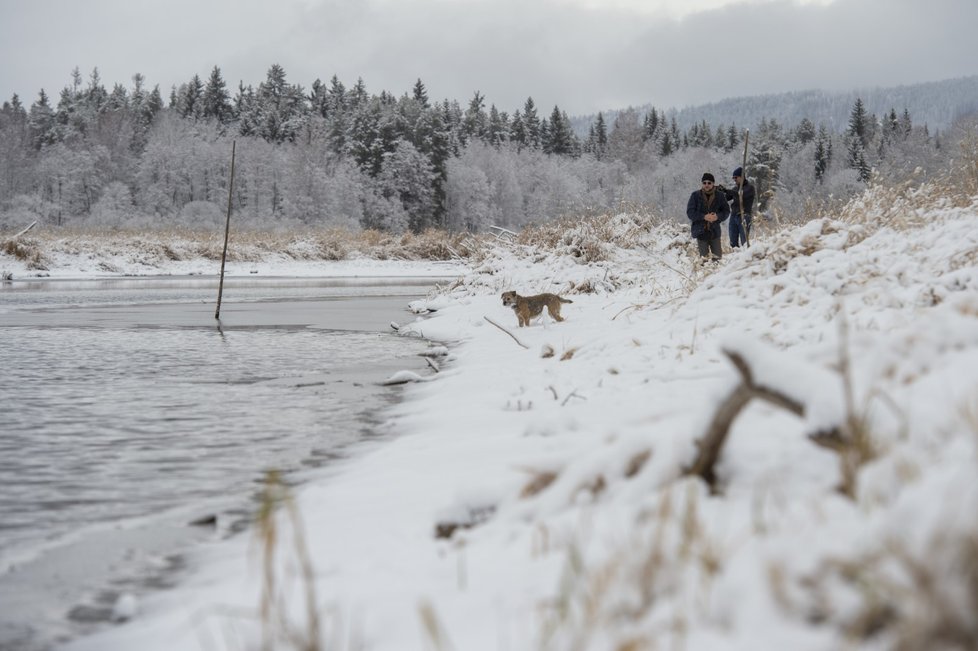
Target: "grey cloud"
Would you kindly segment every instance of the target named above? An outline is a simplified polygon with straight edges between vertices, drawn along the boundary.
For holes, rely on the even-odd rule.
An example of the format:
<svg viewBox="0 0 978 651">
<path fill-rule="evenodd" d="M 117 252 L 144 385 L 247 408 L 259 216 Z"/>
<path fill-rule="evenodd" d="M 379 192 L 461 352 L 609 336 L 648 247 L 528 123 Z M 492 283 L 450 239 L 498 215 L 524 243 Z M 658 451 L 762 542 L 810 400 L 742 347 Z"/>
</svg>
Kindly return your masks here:
<svg viewBox="0 0 978 651">
<path fill-rule="evenodd" d="M 84 74 L 99 65 L 104 83 L 127 83 L 135 71 L 165 89 L 220 65 L 229 85 L 260 83 L 272 62 L 283 65 L 291 82 L 305 85 L 337 75 L 349 86 L 362 76 L 371 92 L 407 93 L 417 78 L 423 79 L 432 98 L 466 102 L 477 89 L 501 110 L 512 112 L 532 95 L 542 113 L 557 105 L 573 115 L 651 102 L 662 108 L 707 102 L 727 97 L 815 88 L 840 89 L 913 83 L 978 73 L 972 53 L 978 3 L 968 0 L 839 0 L 827 6 L 798 5 L 791 1 L 735 5 L 673 21 L 661 16 L 584 8 L 553 0 L 325 0 L 313 4 L 185 0 L 133 2 L 126 0 L 35 0 L 30 3 L 0 0 L 0 97 L 19 92 L 29 104 L 42 84 L 53 94 L 69 81 L 70 68 L 80 65 Z M 61 15 L 65 25 L 49 19 Z"/>
</svg>

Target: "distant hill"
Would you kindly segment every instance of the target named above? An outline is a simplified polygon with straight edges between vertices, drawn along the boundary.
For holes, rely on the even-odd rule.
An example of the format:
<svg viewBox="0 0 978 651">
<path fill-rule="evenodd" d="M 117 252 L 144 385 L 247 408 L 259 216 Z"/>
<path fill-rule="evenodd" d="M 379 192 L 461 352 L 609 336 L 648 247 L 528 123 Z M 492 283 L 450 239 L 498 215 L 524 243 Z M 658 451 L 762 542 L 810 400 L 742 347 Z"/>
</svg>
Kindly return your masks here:
<svg viewBox="0 0 978 651">
<path fill-rule="evenodd" d="M 926 125 L 932 130 L 946 130 L 958 117 L 978 113 L 978 75 L 947 80 L 884 88 L 857 89 L 841 92 L 811 90 L 725 99 L 717 102 L 678 109 L 661 106 L 654 106 L 659 112 L 665 111 L 669 119 L 674 115 L 680 128 L 685 129 L 704 120 L 714 128 L 720 124 L 754 128 L 762 118 L 774 119 L 784 126 L 794 127 L 806 116 L 817 126 L 824 124 L 831 131 L 839 132 L 846 128 L 851 110 L 856 98 L 861 98 L 868 112 L 880 116 L 894 108 L 900 115 L 907 108 L 915 125 Z M 586 136 L 591 123 L 597 114 L 572 118 L 572 125 L 579 136 Z M 611 127 L 619 110 L 604 111 L 605 122 Z M 641 116 L 651 110 L 652 103 L 636 108 Z"/>
</svg>

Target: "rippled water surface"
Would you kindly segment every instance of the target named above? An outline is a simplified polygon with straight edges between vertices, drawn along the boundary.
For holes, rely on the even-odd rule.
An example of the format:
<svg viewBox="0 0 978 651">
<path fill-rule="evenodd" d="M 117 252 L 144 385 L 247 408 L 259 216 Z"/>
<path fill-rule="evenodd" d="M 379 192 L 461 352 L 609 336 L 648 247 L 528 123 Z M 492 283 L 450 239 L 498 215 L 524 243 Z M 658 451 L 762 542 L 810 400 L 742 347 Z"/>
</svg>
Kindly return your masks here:
<svg viewBox="0 0 978 651">
<path fill-rule="evenodd" d="M 212 508 L 244 511 L 266 469 L 285 469 L 296 479 L 370 434 L 379 410 L 399 395 L 378 383 L 398 369 L 422 369 L 424 342 L 392 336 L 389 322 L 413 318 L 404 308 L 413 297 L 424 294 L 433 281 L 426 279 L 392 284 L 388 281 L 256 281 L 226 284 L 221 322 L 214 321 L 214 281 L 185 279 L 9 285 L 0 288 L 0 596 L 28 593 L 24 609 L 47 605 L 71 609 L 76 593 L 51 595 L 43 588 L 46 550 L 84 540 L 88 529 L 182 509 L 189 516 Z M 29 648 L 43 637 L 45 623 L 16 623 L 7 602 L 0 617 L 0 648 Z M 76 592 L 91 589 L 99 577 L 81 576 Z"/>
</svg>

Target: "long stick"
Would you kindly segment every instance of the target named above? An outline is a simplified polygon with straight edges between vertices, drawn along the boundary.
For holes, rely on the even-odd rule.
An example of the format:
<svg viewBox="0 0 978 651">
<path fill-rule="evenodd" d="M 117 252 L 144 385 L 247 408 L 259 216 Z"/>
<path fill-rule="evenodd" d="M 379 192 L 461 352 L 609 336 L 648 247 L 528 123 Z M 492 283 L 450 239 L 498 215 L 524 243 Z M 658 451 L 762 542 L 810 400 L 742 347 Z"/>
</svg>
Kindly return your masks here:
<svg viewBox="0 0 978 651">
<path fill-rule="evenodd" d="M 507 334 L 516 341 L 516 343 L 525 349 L 529 347 L 522 342 L 511 332 L 488 317 L 484 315 L 484 319 L 501 330 Z"/>
<path fill-rule="evenodd" d="M 219 289 L 215 314 L 215 319 L 219 320 L 222 296 L 225 267 L 229 236 L 229 229 L 231 213 L 235 159 L 236 141 L 232 141 L 232 151 L 227 208 L 226 225 L 220 273 Z"/>
<path fill-rule="evenodd" d="M 29 231 L 37 224 L 37 219 L 35 221 L 8 239 L 7 242 L 13 242 L 23 235 Z"/>
<path fill-rule="evenodd" d="M 750 247 L 750 240 L 749 229 L 746 215 L 744 214 L 743 191 L 744 184 L 747 182 L 747 161 L 749 134 L 749 128 L 745 132 L 745 139 L 742 168 L 742 181 L 739 187 L 739 200 L 741 221 L 745 236 L 745 243 L 748 248 Z"/>
</svg>

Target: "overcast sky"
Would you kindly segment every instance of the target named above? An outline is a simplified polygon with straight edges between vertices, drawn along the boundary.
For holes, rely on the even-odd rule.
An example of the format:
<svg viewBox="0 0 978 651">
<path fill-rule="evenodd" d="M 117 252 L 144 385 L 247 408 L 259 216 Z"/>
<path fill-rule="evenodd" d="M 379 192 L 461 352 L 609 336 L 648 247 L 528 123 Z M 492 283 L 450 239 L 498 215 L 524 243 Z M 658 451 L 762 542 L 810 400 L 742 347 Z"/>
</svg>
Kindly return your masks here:
<svg viewBox="0 0 978 651">
<path fill-rule="evenodd" d="M 16 92 L 28 107 L 42 86 L 55 101 L 77 65 L 86 82 L 95 66 L 109 90 L 115 82 L 130 88 L 133 74 L 140 72 L 168 98 L 170 88 L 199 74 L 204 81 L 216 64 L 233 92 L 239 81 L 258 86 L 274 62 L 284 67 L 289 82 L 308 88 L 317 77 L 327 82 L 335 73 L 349 88 L 361 76 L 371 94 L 386 90 L 400 96 L 421 78 L 433 100 L 456 99 L 465 104 L 477 89 L 502 111 L 513 112 L 531 95 L 544 113 L 556 104 L 573 116 L 649 103 L 663 109 L 703 103 L 730 97 L 815 88 L 841 90 L 933 81 L 978 73 L 978 0 L 0 0 L 0 99 L 7 100 Z"/>
</svg>

